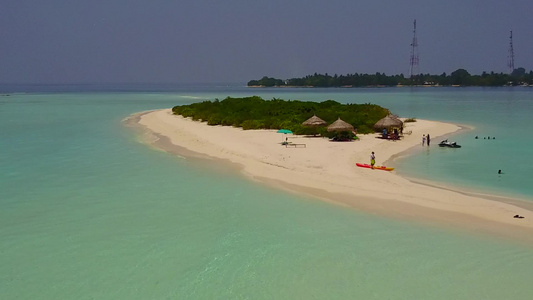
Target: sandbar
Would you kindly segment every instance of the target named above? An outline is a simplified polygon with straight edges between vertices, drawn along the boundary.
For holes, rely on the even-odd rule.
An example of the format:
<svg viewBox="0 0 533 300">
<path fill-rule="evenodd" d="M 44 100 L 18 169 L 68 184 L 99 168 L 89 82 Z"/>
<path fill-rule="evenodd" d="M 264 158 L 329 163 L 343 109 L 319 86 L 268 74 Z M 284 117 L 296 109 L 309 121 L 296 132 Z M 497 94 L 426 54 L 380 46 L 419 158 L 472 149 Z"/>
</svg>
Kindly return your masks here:
<svg viewBox="0 0 533 300">
<path fill-rule="evenodd" d="M 432 143 L 462 129 L 460 125 L 426 120 L 419 120 L 405 124 L 404 132 L 410 132 L 398 141 L 378 139 L 377 134 L 359 135 L 359 140 L 348 142 L 333 142 L 326 138 L 280 134 L 273 130 L 247 130 L 226 126 L 210 126 L 205 123 L 173 114 L 170 108 L 134 114 L 129 121 L 144 128 L 144 141 L 164 150 L 187 157 L 197 156 L 217 162 L 229 162 L 239 168 L 242 173 L 252 180 L 291 192 L 297 193 L 380 216 L 412 221 L 427 225 L 511 240 L 533 245 L 533 202 L 479 194 L 433 184 L 423 184 L 398 175 L 395 171 L 390 172 L 357 167 L 356 162 L 369 163 L 371 151 L 375 152 L 377 165 L 389 163 L 391 159 L 421 145 L 422 134 L 431 133 Z M 281 144 L 287 138 L 289 143 L 302 145 L 298 147 L 286 147 Z M 513 218 L 519 214 L 523 219 Z"/>
</svg>

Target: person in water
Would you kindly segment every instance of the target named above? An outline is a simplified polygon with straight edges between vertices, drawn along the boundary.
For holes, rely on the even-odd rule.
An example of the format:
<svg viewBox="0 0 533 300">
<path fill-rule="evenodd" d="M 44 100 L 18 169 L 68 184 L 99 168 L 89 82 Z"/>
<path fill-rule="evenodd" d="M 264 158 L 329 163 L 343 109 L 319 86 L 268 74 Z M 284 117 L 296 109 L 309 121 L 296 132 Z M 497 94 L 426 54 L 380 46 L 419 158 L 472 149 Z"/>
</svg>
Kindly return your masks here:
<svg viewBox="0 0 533 300">
<path fill-rule="evenodd" d="M 430 146 L 430 136 L 431 135 L 427 134 L 427 146 Z"/>
<path fill-rule="evenodd" d="M 370 156 L 370 163 L 372 168 L 374 167 L 375 163 L 375 155 L 373 151 Z"/>
</svg>

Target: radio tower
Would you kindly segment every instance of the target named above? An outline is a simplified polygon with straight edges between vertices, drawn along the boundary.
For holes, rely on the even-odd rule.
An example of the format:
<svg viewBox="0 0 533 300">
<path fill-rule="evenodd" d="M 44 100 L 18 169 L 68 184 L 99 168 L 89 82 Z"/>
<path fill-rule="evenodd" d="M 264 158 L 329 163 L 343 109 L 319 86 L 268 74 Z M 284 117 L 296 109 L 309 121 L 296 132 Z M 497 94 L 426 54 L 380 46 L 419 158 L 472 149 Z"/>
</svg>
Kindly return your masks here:
<svg viewBox="0 0 533 300">
<path fill-rule="evenodd" d="M 509 74 L 511 74 L 514 70 L 514 55 L 512 35 L 512 29 L 510 32 L 510 38 L 508 54 L 508 62 Z"/>
<path fill-rule="evenodd" d="M 418 45 L 416 33 L 416 19 L 414 20 L 413 39 L 411 45 L 410 66 L 409 76 L 412 78 L 414 74 L 417 70 L 416 70 L 418 66 L 419 61 L 418 52 Z"/>
</svg>

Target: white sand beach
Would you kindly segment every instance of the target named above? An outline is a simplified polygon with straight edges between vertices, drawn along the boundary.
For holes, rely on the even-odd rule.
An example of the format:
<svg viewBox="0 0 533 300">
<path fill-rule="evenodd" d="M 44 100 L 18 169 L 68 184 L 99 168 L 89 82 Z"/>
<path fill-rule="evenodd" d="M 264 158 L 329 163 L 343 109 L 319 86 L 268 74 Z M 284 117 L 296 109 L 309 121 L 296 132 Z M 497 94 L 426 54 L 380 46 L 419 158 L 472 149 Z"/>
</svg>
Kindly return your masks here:
<svg viewBox="0 0 533 300">
<path fill-rule="evenodd" d="M 403 137 L 400 141 L 379 140 L 376 134 L 359 135 L 359 140 L 351 142 L 331 142 L 327 138 L 284 135 L 272 130 L 243 130 L 239 128 L 215 126 L 174 115 L 170 109 L 138 113 L 130 118 L 147 129 L 147 141 L 157 147 L 184 155 L 194 153 L 215 161 L 219 159 L 230 161 L 240 167 L 242 172 L 254 180 L 289 191 L 304 194 L 351 208 L 382 216 L 414 221 L 434 226 L 444 227 L 533 243 L 533 205 L 528 201 L 501 198 L 414 182 L 391 172 L 357 167 L 356 162 L 369 163 L 371 151 L 375 152 L 377 165 L 382 165 L 395 156 L 416 146 L 421 147 L 422 134 L 431 133 L 433 144 L 441 137 L 462 129 L 457 125 L 424 120 L 406 124 L 404 131 L 412 133 Z M 299 147 L 286 147 L 280 144 L 286 136 L 292 144 L 306 144 Z M 512 218 L 518 214 L 524 219 Z M 179 149 L 186 149 L 187 154 Z"/>
</svg>

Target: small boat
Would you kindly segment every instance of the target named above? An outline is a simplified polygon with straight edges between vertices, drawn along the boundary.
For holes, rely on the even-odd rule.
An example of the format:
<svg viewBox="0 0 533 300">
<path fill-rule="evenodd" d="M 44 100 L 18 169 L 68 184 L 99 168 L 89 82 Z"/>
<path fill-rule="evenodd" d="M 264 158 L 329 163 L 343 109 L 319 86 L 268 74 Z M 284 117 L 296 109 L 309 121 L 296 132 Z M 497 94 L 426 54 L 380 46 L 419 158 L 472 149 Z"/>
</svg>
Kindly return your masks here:
<svg viewBox="0 0 533 300">
<path fill-rule="evenodd" d="M 461 148 L 462 147 L 455 142 L 449 142 L 448 140 L 444 140 L 438 144 L 441 147 L 457 148 Z"/>
<path fill-rule="evenodd" d="M 383 166 L 376 166 L 372 167 L 372 166 L 368 164 L 356 163 L 356 164 L 358 167 L 369 168 L 377 170 L 381 170 L 390 171 L 394 170 L 394 168 Z"/>
</svg>

